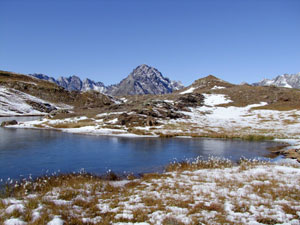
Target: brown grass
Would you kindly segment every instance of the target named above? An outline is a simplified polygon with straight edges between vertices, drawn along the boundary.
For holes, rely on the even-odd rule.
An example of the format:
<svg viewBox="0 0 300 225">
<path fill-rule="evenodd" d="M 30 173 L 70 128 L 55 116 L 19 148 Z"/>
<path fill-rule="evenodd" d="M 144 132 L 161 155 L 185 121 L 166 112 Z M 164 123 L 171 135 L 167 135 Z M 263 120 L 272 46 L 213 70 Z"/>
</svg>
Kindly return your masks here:
<svg viewBox="0 0 300 225">
<path fill-rule="evenodd" d="M 86 120 L 81 120 L 76 122 L 66 123 L 50 124 L 47 123 L 46 125 L 50 126 L 54 128 L 78 128 L 88 126 L 94 126 L 96 122 L 91 119 L 84 119 Z"/>
<path fill-rule="evenodd" d="M 22 200 L 29 194 L 36 194 L 37 196 L 27 200 L 25 205 L 26 209 L 23 213 L 16 211 L 9 215 L 4 213 L 0 219 L 0 223 L 11 217 L 20 218 L 29 224 L 46 224 L 55 215 L 59 215 L 68 224 L 90 224 L 81 222 L 83 217 L 93 218 L 98 216 L 102 217 L 101 224 L 109 224 L 113 222 L 141 222 L 148 221 L 151 213 L 159 211 L 171 214 L 163 219 L 163 224 L 181 224 L 182 222 L 176 218 L 169 207 L 175 207 L 186 210 L 188 215 L 192 220 L 192 225 L 201 222 L 211 224 L 221 224 L 232 223 L 227 220 L 223 204 L 235 196 L 225 196 L 217 191 L 226 188 L 233 192 L 250 184 L 253 179 L 262 183 L 251 184 L 251 192 L 265 199 L 267 194 L 269 200 L 259 203 L 266 208 L 273 208 L 272 203 L 281 199 L 293 202 L 300 202 L 300 190 L 296 187 L 288 187 L 284 180 L 280 183 L 274 178 L 261 174 L 249 178 L 245 181 L 224 179 L 211 177 L 207 174 L 198 175 L 191 173 L 196 170 L 232 168 L 234 166 L 230 161 L 213 158 L 206 160 L 199 159 L 188 162 L 172 163 L 166 169 L 169 173 L 160 174 L 156 173 L 145 174 L 139 179 L 132 177 L 131 181 L 123 186 L 115 186 L 111 180 L 118 180 L 119 176 L 112 173 L 100 177 L 85 173 L 79 174 L 64 174 L 56 176 L 38 178 L 33 181 L 25 182 L 18 187 L 11 187 L 8 195 Z M 190 172 L 197 185 L 204 183 L 209 178 L 209 182 L 215 182 L 216 186 L 213 196 L 203 190 L 197 194 L 193 194 L 193 185 L 185 181 Z M 260 166 L 271 166 L 270 163 L 246 160 L 240 160 L 238 173 Z M 116 219 L 115 216 L 125 210 L 124 201 L 133 206 L 141 202 L 145 207 L 135 209 L 131 211 L 133 219 L 122 218 Z M 249 212 L 250 205 L 244 203 L 251 200 L 245 195 L 242 202 L 232 201 L 233 211 L 243 213 Z M 282 209 L 285 213 L 293 215 L 293 219 L 299 219 L 294 204 L 281 204 Z M 42 204 L 44 208 L 40 211 L 41 217 L 32 223 L 32 210 L 36 209 Z M 107 203 L 114 212 L 100 212 L 98 204 Z M 210 219 L 205 219 L 198 216 L 208 212 L 216 212 L 215 216 Z M 267 216 L 257 218 L 258 222 L 270 223 L 274 222 Z M 52 200 L 68 200 L 68 204 L 59 205 Z M 0 211 L 8 207 L 0 200 Z M 139 195 L 139 199 L 130 203 L 130 199 Z M 161 193 L 160 198 L 152 193 Z M 171 183 L 169 179 L 179 179 Z M 198 202 L 199 196 L 204 201 Z"/>
<path fill-rule="evenodd" d="M 188 171 L 202 169 L 206 169 L 225 168 L 229 168 L 233 166 L 232 162 L 226 159 L 210 158 L 207 160 L 203 160 L 199 158 L 194 161 L 190 162 L 186 161 L 170 163 L 166 168 L 166 172 L 179 171 Z"/>
</svg>

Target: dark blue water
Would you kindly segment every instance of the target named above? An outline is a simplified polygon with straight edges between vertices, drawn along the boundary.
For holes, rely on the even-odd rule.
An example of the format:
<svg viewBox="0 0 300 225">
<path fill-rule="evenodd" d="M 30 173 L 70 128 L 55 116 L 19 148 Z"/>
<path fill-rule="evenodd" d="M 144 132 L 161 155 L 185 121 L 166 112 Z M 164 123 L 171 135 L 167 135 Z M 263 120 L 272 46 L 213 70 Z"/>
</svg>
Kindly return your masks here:
<svg viewBox="0 0 300 225">
<path fill-rule="evenodd" d="M 188 158 L 194 158 L 198 156 L 205 158 L 212 156 L 224 157 L 236 161 L 242 157 L 253 158 L 262 157 L 268 154 L 267 147 L 278 145 L 278 143 L 270 142 L 251 142 L 236 140 L 204 139 L 198 138 L 173 138 L 169 139 L 151 138 L 134 138 L 114 137 L 98 136 L 78 135 L 46 130 L 0 128 L 0 179 L 6 179 L 9 177 L 15 179 L 26 177 L 30 174 L 33 176 L 40 176 L 45 174 L 59 171 L 62 172 L 71 172 L 78 171 L 83 168 L 88 172 L 99 174 L 103 174 L 109 169 L 118 173 L 129 172 L 138 173 L 158 171 L 162 171 L 165 165 L 176 159 L 181 160 Z"/>
</svg>

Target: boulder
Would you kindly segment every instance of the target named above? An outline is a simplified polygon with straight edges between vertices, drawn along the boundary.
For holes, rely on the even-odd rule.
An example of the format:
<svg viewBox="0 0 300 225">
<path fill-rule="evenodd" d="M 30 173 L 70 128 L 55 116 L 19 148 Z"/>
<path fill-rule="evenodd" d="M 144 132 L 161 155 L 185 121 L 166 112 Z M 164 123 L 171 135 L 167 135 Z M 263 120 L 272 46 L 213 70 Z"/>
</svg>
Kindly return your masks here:
<svg viewBox="0 0 300 225">
<path fill-rule="evenodd" d="M 9 121 L 4 121 L 1 123 L 1 127 L 3 127 L 11 125 L 16 125 L 19 123 L 15 120 L 11 120 Z"/>
<path fill-rule="evenodd" d="M 118 116 L 118 124 L 128 126 L 126 127 L 143 126 L 151 126 L 158 125 L 158 123 L 153 117 L 149 116 L 148 117 L 136 114 L 132 114 L 130 115 L 126 113 L 124 113 Z"/>
</svg>

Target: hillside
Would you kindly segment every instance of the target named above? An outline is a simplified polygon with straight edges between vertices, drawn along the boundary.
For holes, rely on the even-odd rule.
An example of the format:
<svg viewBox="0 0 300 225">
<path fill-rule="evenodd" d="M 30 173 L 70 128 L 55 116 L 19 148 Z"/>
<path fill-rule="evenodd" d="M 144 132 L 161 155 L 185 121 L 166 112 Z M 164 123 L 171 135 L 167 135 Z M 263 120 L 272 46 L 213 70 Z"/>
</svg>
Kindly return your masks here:
<svg viewBox="0 0 300 225">
<path fill-rule="evenodd" d="M 1 108 L 0 115 L 33 115 L 49 113 L 59 109 L 71 109 L 76 111 L 84 109 L 101 107 L 114 104 L 114 101 L 110 98 L 97 92 L 88 92 L 82 93 L 74 91 L 68 91 L 54 83 L 31 77 L 26 75 L 13 73 L 4 71 L 0 71 L 0 104 Z"/>
</svg>

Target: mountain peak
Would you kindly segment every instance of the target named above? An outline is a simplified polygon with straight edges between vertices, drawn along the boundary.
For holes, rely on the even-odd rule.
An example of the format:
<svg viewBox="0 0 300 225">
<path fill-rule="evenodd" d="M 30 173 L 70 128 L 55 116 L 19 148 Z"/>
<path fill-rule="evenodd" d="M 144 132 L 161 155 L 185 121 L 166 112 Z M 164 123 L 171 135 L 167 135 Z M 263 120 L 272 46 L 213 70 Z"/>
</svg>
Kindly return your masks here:
<svg viewBox="0 0 300 225">
<path fill-rule="evenodd" d="M 200 79 L 210 80 L 213 80 L 222 81 L 222 80 L 213 75 L 212 76 L 211 74 L 207 76 Z"/>
<path fill-rule="evenodd" d="M 209 75 L 204 77 L 203 77 L 195 81 L 196 82 L 205 83 L 213 81 L 216 82 L 226 82 L 222 80 L 213 75 Z"/>
<path fill-rule="evenodd" d="M 149 76 L 154 75 L 162 77 L 162 74 L 155 68 L 145 64 L 140 64 L 142 65 L 137 66 L 130 75 L 137 77 L 138 76 L 146 76 L 151 77 Z"/>
<path fill-rule="evenodd" d="M 111 94 L 114 95 L 130 95 L 153 94 L 161 94 L 170 93 L 183 87 L 179 82 L 172 81 L 168 78 L 163 76 L 160 71 L 155 68 L 145 64 L 141 64 L 132 71 L 129 76 L 116 85 L 114 87 Z"/>
<path fill-rule="evenodd" d="M 135 68 L 152 68 L 152 67 L 146 64 L 140 64 L 140 65 Z"/>
<path fill-rule="evenodd" d="M 194 82 L 192 85 L 193 87 L 202 88 L 213 88 L 215 86 L 230 87 L 234 85 L 221 79 L 216 77 L 217 76 L 212 75 L 208 75 L 208 76 L 201 78 L 195 81 Z"/>
</svg>

